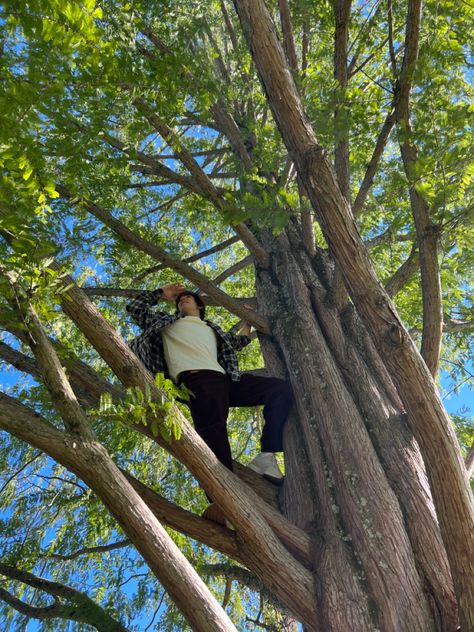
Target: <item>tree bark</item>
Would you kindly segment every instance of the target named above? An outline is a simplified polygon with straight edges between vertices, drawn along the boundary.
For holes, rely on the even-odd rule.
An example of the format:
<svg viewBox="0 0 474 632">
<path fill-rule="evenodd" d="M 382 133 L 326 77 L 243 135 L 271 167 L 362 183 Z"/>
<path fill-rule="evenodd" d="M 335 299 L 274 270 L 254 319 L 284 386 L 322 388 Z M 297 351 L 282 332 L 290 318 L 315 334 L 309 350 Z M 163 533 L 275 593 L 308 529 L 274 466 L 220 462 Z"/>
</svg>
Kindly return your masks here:
<svg viewBox="0 0 474 632">
<path fill-rule="evenodd" d="M 409 98 L 418 55 L 418 45 L 420 34 L 421 10 L 421 0 L 412 0 L 408 3 L 405 52 L 400 77 L 397 83 L 395 98 L 395 114 L 398 127 L 400 148 L 403 163 L 409 186 L 410 201 L 416 230 L 420 265 L 423 312 L 423 328 L 421 354 L 434 379 L 437 375 L 441 352 L 443 321 L 441 284 L 438 257 L 438 239 L 441 231 L 431 222 L 428 202 L 417 186 L 416 177 L 416 167 L 418 163 L 418 151 L 411 138 L 412 134 Z"/>
<path fill-rule="evenodd" d="M 375 352 L 364 361 L 360 353 L 369 343 L 360 336 L 361 324 L 347 313 L 342 322 L 336 308 L 330 309 L 323 297 L 324 291 L 308 257 L 301 253 L 294 261 L 291 253 L 302 252 L 293 240 L 289 245 L 281 237 L 271 250 L 275 268 L 272 274 L 259 274 L 259 300 L 262 305 L 277 305 L 274 314 L 295 314 L 308 303 L 314 307 L 295 321 L 274 320 L 273 327 L 280 349 L 284 354 L 298 404 L 297 431 L 289 430 L 285 445 L 285 464 L 288 475 L 285 485 L 285 505 L 289 516 L 308 530 L 330 560 L 334 560 L 337 540 L 342 536 L 345 546 L 362 565 L 372 604 L 379 604 L 376 622 L 371 613 L 350 611 L 345 600 L 335 610 L 333 600 L 326 593 L 331 583 L 340 586 L 351 569 L 350 558 L 342 558 L 340 565 L 315 563 L 318 573 L 317 580 L 325 587 L 317 607 L 328 630 L 363 630 L 378 625 L 383 629 L 457 629 L 456 605 L 448 566 L 436 521 L 420 454 L 402 413 L 403 407 L 385 368 Z M 372 573 L 369 549 L 376 556 L 372 538 L 378 532 L 383 541 L 401 539 L 392 552 L 382 544 L 386 563 L 399 574 L 406 593 L 412 592 L 410 606 L 402 602 L 384 604 L 384 590 Z M 379 525 L 385 523 L 388 514 L 397 535 L 383 535 Z M 359 494 L 354 505 L 347 504 L 346 485 Z M 373 449 L 373 464 L 380 468 L 378 475 L 367 470 L 369 455 Z M 383 508 L 379 495 L 385 500 L 394 492 L 393 505 Z M 301 435 L 304 439 L 307 454 L 312 455 L 305 464 L 301 449 Z M 406 580 L 408 573 L 408 558 L 412 569 L 412 590 Z M 274 359 L 263 348 L 267 365 L 275 365 Z M 360 502 L 367 508 L 370 526 L 361 512 Z M 359 528 L 369 532 L 367 541 L 360 537 Z M 296 229 L 286 229 L 293 239 L 297 239 Z M 364 458 L 356 464 L 353 453 L 362 454 Z M 315 496 L 319 499 L 313 507 L 307 500 Z M 304 287 L 311 288 L 309 300 L 304 295 Z M 360 610 L 364 599 L 358 596 L 356 602 Z M 424 614 L 416 611 L 424 600 Z M 328 476 L 331 483 L 322 499 Z M 400 558 L 404 547 L 407 557 L 403 563 Z M 319 477 L 317 463 L 322 461 L 323 465 Z M 367 597 L 367 586 L 359 587 Z M 390 612 L 388 619 L 382 619 L 384 612 Z M 394 586 L 393 578 L 384 579 Z M 334 508 L 338 518 L 334 525 Z M 376 528 L 378 509 L 380 522 Z M 335 543 L 325 550 L 332 539 Z M 360 434 L 355 430 L 360 423 Z"/>
<path fill-rule="evenodd" d="M 47 337 L 33 308 L 29 302 L 17 300 L 27 328 L 28 342 L 42 371 L 42 376 L 57 410 L 63 419 L 66 431 L 62 433 L 52 428 L 44 428 L 46 434 L 50 434 L 54 439 L 50 446 L 44 444 L 39 447 L 80 477 L 100 498 L 136 547 L 176 604 L 196 630 L 232 631 L 236 629 L 206 586 L 147 506 L 116 466 L 103 446 L 98 442 L 86 416 L 79 404 L 68 381 L 59 359 Z M 16 419 L 5 423 L 12 433 L 24 439 L 26 434 L 31 440 L 33 421 L 28 419 L 28 428 L 21 430 Z M 12 404 L 10 398 L 3 398 L 5 407 Z M 17 412 L 25 413 L 25 409 L 17 407 Z M 63 447 L 58 449 L 58 441 Z M 26 419 L 23 413 L 25 427 Z"/>
<path fill-rule="evenodd" d="M 305 113 L 288 69 L 270 17 L 262 0 L 235 0 L 235 5 L 267 98 L 283 139 L 307 190 L 333 257 L 339 265 L 351 297 L 381 356 L 385 358 L 388 369 L 409 416 L 409 420 L 422 451 L 452 573 L 460 611 L 461 627 L 468 629 L 474 626 L 474 586 L 471 580 L 474 572 L 474 509 L 471 493 L 455 435 L 427 367 L 412 342 L 388 296 L 380 285 L 356 227 L 346 200 L 340 191 L 325 150 L 319 145 Z"/>
<path fill-rule="evenodd" d="M 349 154 L 349 127 L 347 121 L 347 106 L 345 94 L 348 86 L 348 72 L 347 59 L 349 32 L 349 22 L 352 0 L 332 0 L 335 22 L 334 45 L 334 76 L 339 88 L 339 93 L 336 100 L 337 104 L 334 113 L 335 135 L 335 168 L 339 186 L 348 203 L 351 204 Z"/>
</svg>

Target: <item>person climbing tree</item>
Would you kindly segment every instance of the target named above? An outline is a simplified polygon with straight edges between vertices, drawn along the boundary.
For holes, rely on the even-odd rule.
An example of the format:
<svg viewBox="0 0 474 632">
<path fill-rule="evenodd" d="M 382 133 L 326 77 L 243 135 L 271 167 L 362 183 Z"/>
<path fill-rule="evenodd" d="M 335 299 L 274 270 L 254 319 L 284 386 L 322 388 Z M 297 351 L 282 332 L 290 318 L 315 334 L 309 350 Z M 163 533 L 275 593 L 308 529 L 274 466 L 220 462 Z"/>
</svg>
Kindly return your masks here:
<svg viewBox="0 0 474 632">
<path fill-rule="evenodd" d="M 239 371 L 236 353 L 250 343 L 250 325 L 244 322 L 239 335 L 224 331 L 214 323 L 205 319 L 205 306 L 199 294 L 187 290 L 178 282 L 153 291 L 143 291 L 126 308 L 135 323 L 142 329 L 142 333 L 130 343 L 131 348 L 144 365 L 153 373 L 163 373 L 179 385 L 184 384 L 192 394 L 188 403 L 196 430 L 221 462 L 232 471 L 233 467 L 231 450 L 227 432 L 227 419 L 229 407 L 264 405 L 263 413 L 265 421 L 261 437 L 261 452 L 247 466 L 274 483 L 281 484 L 283 477 L 274 453 L 283 451 L 282 433 L 293 400 L 289 383 L 279 378 L 257 376 Z M 225 524 L 225 518 L 218 506 L 210 503 L 203 515 L 207 518 Z M 175 301 L 176 310 L 174 314 L 152 309 L 161 300 Z"/>
</svg>

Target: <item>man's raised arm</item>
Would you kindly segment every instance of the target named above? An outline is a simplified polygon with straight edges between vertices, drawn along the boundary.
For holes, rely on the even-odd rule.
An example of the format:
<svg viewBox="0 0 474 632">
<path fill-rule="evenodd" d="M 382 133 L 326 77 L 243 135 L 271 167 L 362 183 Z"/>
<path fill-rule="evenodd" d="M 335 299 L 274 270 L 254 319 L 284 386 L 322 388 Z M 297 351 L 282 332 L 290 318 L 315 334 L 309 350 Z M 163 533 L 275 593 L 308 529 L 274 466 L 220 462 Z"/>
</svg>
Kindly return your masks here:
<svg viewBox="0 0 474 632">
<path fill-rule="evenodd" d="M 133 320 L 141 329 L 145 330 L 154 326 L 163 327 L 171 316 L 165 312 L 157 312 L 150 308 L 157 304 L 159 300 L 165 300 L 174 301 L 177 295 L 185 289 L 180 283 L 176 283 L 151 291 L 146 290 L 142 292 L 130 303 L 125 307 Z"/>
</svg>

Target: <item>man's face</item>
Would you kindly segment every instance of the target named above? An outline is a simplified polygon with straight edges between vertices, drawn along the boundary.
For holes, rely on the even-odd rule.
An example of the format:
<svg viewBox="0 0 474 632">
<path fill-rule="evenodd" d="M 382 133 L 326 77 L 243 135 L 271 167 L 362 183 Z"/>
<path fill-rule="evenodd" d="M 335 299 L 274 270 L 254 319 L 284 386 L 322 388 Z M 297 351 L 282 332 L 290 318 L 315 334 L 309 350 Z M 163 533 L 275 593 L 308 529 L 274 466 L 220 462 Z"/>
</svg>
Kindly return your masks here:
<svg viewBox="0 0 474 632">
<path fill-rule="evenodd" d="M 200 316 L 200 310 L 197 304 L 195 299 L 192 295 L 184 294 L 179 298 L 178 305 L 179 310 L 183 316 Z"/>
</svg>

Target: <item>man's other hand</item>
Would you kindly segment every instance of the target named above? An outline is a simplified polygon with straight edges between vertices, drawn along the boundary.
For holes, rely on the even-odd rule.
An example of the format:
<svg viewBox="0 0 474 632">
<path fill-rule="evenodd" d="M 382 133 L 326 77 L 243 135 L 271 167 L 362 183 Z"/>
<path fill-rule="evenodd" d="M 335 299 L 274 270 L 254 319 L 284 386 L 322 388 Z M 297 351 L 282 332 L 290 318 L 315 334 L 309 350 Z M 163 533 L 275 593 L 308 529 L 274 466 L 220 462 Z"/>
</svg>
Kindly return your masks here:
<svg viewBox="0 0 474 632">
<path fill-rule="evenodd" d="M 186 290 L 186 289 L 183 285 L 179 283 L 174 283 L 176 284 L 171 284 L 166 286 L 162 288 L 163 293 L 162 296 L 163 299 L 171 301 L 174 301 L 178 295 L 182 292 Z"/>
<path fill-rule="evenodd" d="M 251 330 L 251 326 L 248 322 L 242 321 L 242 325 L 239 332 L 240 335 L 250 336 Z M 252 311 L 254 311 L 251 305 L 247 304 L 244 304 L 244 307 Z"/>
</svg>

